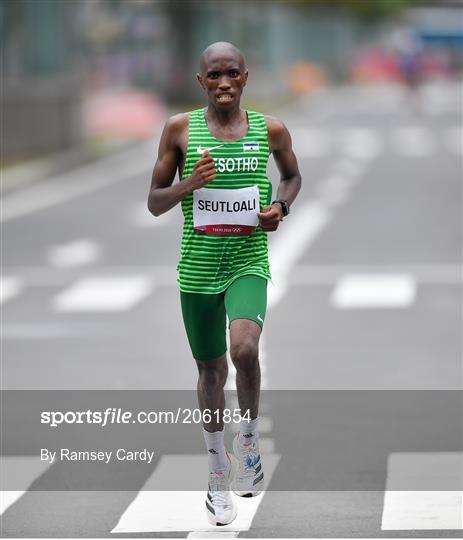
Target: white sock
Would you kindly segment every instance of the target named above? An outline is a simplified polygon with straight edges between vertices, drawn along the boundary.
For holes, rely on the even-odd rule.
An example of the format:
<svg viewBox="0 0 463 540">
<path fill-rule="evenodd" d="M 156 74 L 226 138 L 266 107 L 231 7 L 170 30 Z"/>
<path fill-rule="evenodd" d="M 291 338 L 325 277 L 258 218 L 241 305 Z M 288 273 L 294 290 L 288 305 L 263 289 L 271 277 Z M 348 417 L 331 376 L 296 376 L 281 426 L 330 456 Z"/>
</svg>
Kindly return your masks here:
<svg viewBox="0 0 463 540">
<path fill-rule="evenodd" d="M 252 443 L 257 442 L 258 436 L 258 416 L 254 419 L 249 421 L 245 420 L 241 420 L 240 425 L 239 437 L 239 441 L 241 445 L 247 445 Z"/>
<path fill-rule="evenodd" d="M 208 432 L 203 427 L 203 433 L 208 453 L 209 470 L 212 472 L 219 471 L 224 471 L 228 468 L 229 463 L 224 444 L 224 431 Z"/>
</svg>

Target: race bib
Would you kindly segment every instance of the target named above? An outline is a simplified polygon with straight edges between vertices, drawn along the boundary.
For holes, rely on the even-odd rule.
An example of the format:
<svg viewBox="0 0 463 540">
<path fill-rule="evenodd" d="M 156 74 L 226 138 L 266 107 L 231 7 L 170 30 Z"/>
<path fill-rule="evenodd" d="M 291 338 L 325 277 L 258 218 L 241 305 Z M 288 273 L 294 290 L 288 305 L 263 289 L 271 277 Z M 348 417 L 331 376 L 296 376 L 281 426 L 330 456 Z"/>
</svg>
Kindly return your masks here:
<svg viewBox="0 0 463 540">
<path fill-rule="evenodd" d="M 193 192 L 193 222 L 194 230 L 202 234 L 223 236 L 248 235 L 252 233 L 258 224 L 257 214 L 260 210 L 260 199 L 258 186 L 236 189 L 221 189 L 201 188 Z"/>
</svg>

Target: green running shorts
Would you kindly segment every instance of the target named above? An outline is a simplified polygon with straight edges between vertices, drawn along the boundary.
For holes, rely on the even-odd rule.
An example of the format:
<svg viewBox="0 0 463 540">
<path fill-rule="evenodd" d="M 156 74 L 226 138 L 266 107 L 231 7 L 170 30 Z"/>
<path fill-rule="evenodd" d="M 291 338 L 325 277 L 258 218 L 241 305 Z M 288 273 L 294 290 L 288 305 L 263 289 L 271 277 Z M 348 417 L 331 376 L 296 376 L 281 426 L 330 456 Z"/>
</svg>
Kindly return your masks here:
<svg viewBox="0 0 463 540">
<path fill-rule="evenodd" d="M 246 275 L 238 278 L 223 292 L 216 294 L 188 293 L 180 292 L 183 319 L 188 339 L 193 356 L 197 360 L 211 360 L 224 354 L 227 350 L 226 339 L 226 316 L 230 322 L 236 319 L 246 319 L 254 321 L 262 328 L 265 317 L 267 298 L 267 280 L 254 275 Z"/>
</svg>

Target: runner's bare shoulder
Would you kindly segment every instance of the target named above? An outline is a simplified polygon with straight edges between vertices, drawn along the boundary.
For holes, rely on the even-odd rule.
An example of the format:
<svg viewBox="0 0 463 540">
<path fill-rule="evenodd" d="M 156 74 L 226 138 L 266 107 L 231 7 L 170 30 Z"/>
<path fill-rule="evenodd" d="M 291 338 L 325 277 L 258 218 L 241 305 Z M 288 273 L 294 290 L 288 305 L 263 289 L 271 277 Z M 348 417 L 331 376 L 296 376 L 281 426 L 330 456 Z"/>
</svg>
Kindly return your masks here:
<svg viewBox="0 0 463 540">
<path fill-rule="evenodd" d="M 266 124 L 267 124 L 268 135 L 269 145 L 271 150 L 279 148 L 282 143 L 282 141 L 288 133 L 288 131 L 284 123 L 279 119 L 273 116 L 265 115 Z"/>
<path fill-rule="evenodd" d="M 165 124 L 163 136 L 167 139 L 169 146 L 180 147 L 182 150 L 185 146 L 185 142 L 188 138 L 189 113 L 179 113 L 170 117 Z"/>
</svg>

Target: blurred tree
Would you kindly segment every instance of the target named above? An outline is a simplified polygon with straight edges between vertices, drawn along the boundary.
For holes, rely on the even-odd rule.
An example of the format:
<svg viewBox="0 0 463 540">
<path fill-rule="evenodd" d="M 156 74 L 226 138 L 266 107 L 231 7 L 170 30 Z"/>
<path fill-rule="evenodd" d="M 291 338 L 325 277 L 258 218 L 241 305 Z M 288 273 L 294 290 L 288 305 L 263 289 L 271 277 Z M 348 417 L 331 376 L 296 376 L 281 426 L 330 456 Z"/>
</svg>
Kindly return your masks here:
<svg viewBox="0 0 463 540">
<path fill-rule="evenodd" d="M 333 8 L 348 11 L 361 18 L 366 19 L 378 19 L 396 16 L 406 9 L 416 4 L 416 0 L 292 0 L 284 3 L 290 3 L 294 5 L 321 7 L 325 9 Z"/>
<path fill-rule="evenodd" d="M 62 73 L 69 69 L 68 61 L 72 51 L 72 20 L 78 5 L 72 2 L 58 2 L 54 0 L 1 0 L 2 38 L 2 48 L 6 74 L 11 75 L 49 76 Z"/>
<path fill-rule="evenodd" d="M 171 0 L 170 2 L 162 3 L 168 18 L 172 23 L 173 32 L 171 38 L 169 46 L 172 59 L 171 72 L 166 74 L 170 81 L 170 85 L 168 98 L 172 103 L 185 101 L 191 94 L 196 85 L 194 78 L 191 77 L 191 52 L 194 47 L 194 29 L 197 23 L 197 18 L 201 13 L 198 7 L 201 7 L 201 3 L 196 1 L 191 1 Z"/>
</svg>

